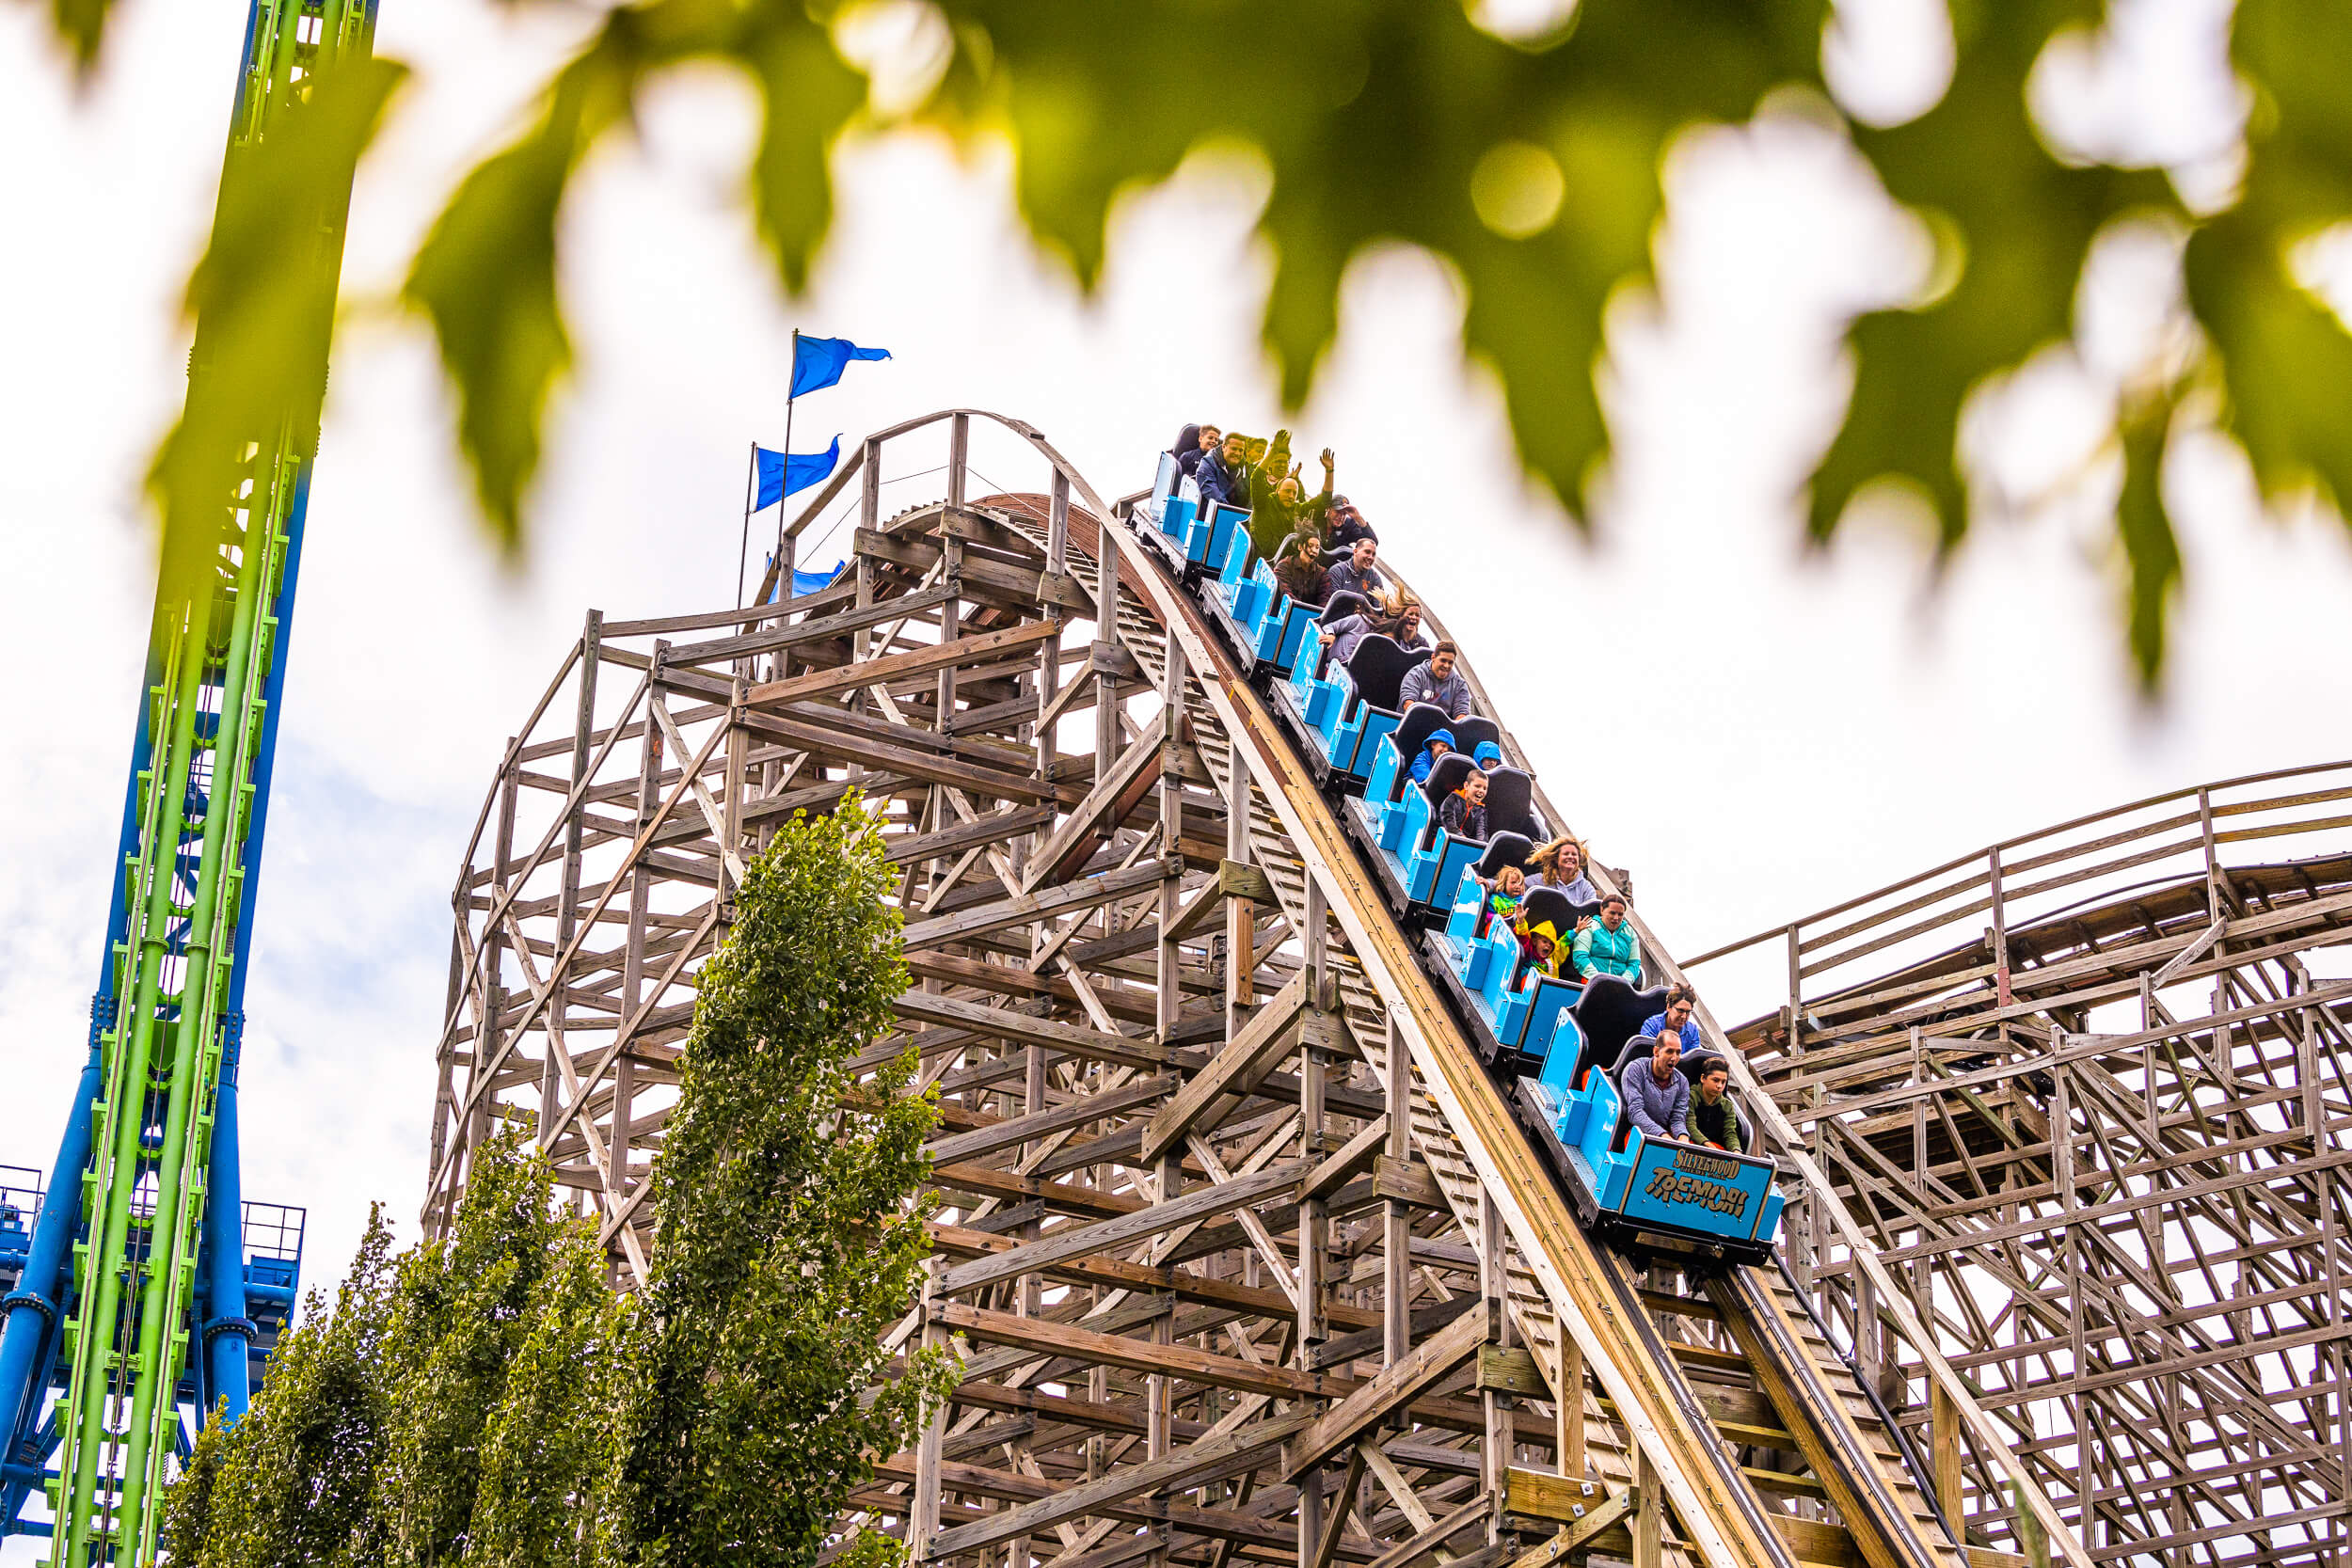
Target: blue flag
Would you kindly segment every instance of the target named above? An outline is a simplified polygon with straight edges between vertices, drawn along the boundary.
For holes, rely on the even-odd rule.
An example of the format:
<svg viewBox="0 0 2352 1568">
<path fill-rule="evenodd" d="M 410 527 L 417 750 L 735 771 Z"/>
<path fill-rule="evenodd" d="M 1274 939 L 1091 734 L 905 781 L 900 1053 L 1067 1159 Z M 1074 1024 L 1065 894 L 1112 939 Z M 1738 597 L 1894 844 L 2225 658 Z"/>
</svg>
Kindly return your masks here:
<svg viewBox="0 0 2352 1568">
<path fill-rule="evenodd" d="M 758 484 L 755 512 L 773 505 L 787 497 L 822 482 L 834 472 L 839 457 L 840 436 L 836 435 L 829 450 L 821 454 L 789 454 L 755 447 Z"/>
<path fill-rule="evenodd" d="M 789 396 L 793 398 L 835 385 L 850 360 L 882 360 L 891 356 L 886 349 L 862 347 L 845 339 L 829 339 L 802 336 L 795 340 L 793 372 Z"/>
</svg>

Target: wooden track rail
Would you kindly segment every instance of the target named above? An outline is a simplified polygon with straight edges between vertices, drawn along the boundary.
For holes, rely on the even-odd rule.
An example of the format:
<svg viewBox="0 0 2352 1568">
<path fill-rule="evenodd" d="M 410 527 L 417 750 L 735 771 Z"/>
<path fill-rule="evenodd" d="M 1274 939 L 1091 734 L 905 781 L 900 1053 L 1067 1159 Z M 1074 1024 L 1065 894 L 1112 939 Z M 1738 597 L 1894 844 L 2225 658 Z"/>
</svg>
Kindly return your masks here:
<svg viewBox="0 0 2352 1568">
<path fill-rule="evenodd" d="M 502 759 L 460 871 L 424 1224 L 447 1225 L 475 1150 L 504 1121 L 532 1127 L 580 1212 L 598 1217 L 621 1290 L 642 1278 L 649 1238 L 645 1191 L 672 1105 L 698 968 L 726 934 L 735 885 L 780 820 L 862 795 L 897 868 L 914 987 L 863 1067 L 913 1050 L 942 1101 L 930 1283 L 891 1343 L 959 1342 L 963 1384 L 910 1452 L 881 1457 L 839 1528 L 898 1536 L 921 1561 L 1027 1568 L 1260 1562 L 1534 1568 L 1595 1552 L 1646 1567 L 2017 1568 L 2011 1481 L 2073 1568 L 2090 1564 L 1953 1368 L 1921 1373 L 1969 1436 L 1974 1492 L 1929 1475 L 1795 1286 L 1691 1295 L 1591 1244 L 1524 1139 L 1304 769 L 1184 594 L 1034 429 L 976 410 L 952 410 L 872 436 L 786 532 L 796 550 L 840 502 L 853 565 L 821 593 L 751 609 L 587 626 Z M 1820 1224 L 1862 1236 L 1790 1123 L 1773 1114 Z M 944 496 L 884 515 L 884 488 L 937 470 Z M 966 496 L 974 477 L 1041 467 L 1037 489 Z"/>
</svg>

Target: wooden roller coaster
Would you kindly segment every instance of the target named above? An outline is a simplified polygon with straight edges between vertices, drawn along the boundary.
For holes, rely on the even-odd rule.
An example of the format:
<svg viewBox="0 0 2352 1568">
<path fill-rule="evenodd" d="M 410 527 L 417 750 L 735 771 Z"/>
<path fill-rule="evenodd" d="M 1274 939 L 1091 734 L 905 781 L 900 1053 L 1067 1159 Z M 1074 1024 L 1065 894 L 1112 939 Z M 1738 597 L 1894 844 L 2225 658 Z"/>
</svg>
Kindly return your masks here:
<svg viewBox="0 0 2352 1568">
<path fill-rule="evenodd" d="M 2167 1012 L 2132 1037 L 2083 1034 L 2068 966 L 2124 948 L 2165 964 L 2153 990 L 2276 958 L 2336 894 L 2214 877 L 2201 927 L 2153 892 L 2149 934 L 2077 911 L 2078 931 L 1994 921 L 2000 962 L 1938 949 L 1900 978 L 1832 994 L 1798 987 L 1785 1014 L 1740 1031 L 1767 1080 L 1740 1084 L 1790 1204 L 1787 1266 L 1696 1269 L 1668 1248 L 1628 1257 L 1583 1230 L 1313 777 L 1192 591 L 1137 541 L 1134 497 L 1108 506 L 1034 429 L 993 414 L 955 409 L 872 436 L 788 529 L 795 546 L 839 502 L 854 521 L 849 568 L 818 594 L 701 615 L 588 625 L 502 759 L 460 873 L 424 1223 L 447 1224 L 475 1150 L 503 1118 L 532 1124 L 581 1212 L 599 1215 L 620 1289 L 645 1267 L 647 1173 L 659 1156 L 699 966 L 725 935 L 734 883 L 776 822 L 858 791 L 882 813 L 914 984 L 870 1064 L 914 1048 L 945 1106 L 931 1181 L 942 1200 L 929 1287 L 894 1343 L 961 1342 L 964 1381 L 913 1451 L 882 1457 L 839 1532 L 887 1531 L 920 1562 L 1029 1568 L 1256 1562 L 1534 1568 L 1581 1558 L 1748 1568 L 2084 1568 L 2120 1555 L 2217 1561 L 2254 1527 L 2245 1501 L 2219 1530 L 2203 1497 L 2114 1498 L 2117 1444 L 2156 1442 L 2160 1417 L 2125 1434 L 2101 1423 L 2144 1393 L 2213 1411 L 2206 1386 L 2249 1375 L 2204 1347 L 2160 1368 L 2153 1353 L 2312 1301 L 2309 1272 L 2133 1330 L 2075 1428 L 2111 1448 L 2049 1440 L 2058 1339 L 2090 1369 L 2087 1322 L 2132 1291 L 2104 1220 L 2166 1225 L 2107 1163 L 2127 1136 L 2178 1190 L 2267 1205 L 2328 1238 L 2325 1279 L 2334 1300 L 2334 1196 L 2233 1198 L 2209 1164 L 2210 1085 L 2240 1040 L 2269 1067 L 2238 1074 L 2263 1159 L 2333 1171 L 2309 1134 L 2343 1103 L 2294 1074 L 2333 1048 L 2332 989 L 2248 992 L 2193 1030 Z M 2342 1502 L 2340 1392 L 2311 1395 L 2328 1418 L 2287 1445 L 2268 1395 L 2238 1395 L 2315 1478 L 2294 1510 Z M 2180 1093 L 2076 1086 L 2123 1052 L 2208 1064 Z M 1789 931 L 1797 969 L 1888 950 L 1844 915 Z M 944 447 L 942 496 L 885 515 L 886 458 L 917 479 Z M 1949 1295 L 1972 1266 L 2016 1291 L 1994 1323 Z M 2275 1473 L 2248 1466 L 2215 1482 L 2231 1498 L 2266 1496 Z M 1030 490 L 980 480 L 975 447 L 988 466 L 1025 464 Z M 2333 1337 L 2294 1340 L 2291 1354 L 2341 1370 Z M 2082 1226 L 2065 1259 L 2020 1227 Z M 2050 1126 L 2076 1132 L 2053 1178 Z M 1681 974 L 1643 929 L 1657 975 Z"/>
</svg>

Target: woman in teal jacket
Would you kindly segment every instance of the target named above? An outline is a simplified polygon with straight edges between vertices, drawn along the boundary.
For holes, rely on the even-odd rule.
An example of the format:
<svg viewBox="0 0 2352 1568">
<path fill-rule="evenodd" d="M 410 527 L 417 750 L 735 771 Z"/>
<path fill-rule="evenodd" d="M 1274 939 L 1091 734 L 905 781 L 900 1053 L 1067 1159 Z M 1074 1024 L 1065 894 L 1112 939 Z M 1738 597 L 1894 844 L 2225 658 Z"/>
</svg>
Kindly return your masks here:
<svg viewBox="0 0 2352 1568">
<path fill-rule="evenodd" d="M 1638 985 L 1641 962 L 1637 937 L 1627 916 L 1627 903 L 1622 896 L 1612 894 L 1603 900 L 1597 920 L 1585 925 L 1576 937 L 1572 955 L 1574 969 L 1580 977 L 1588 978 L 1597 974 L 1617 976 Z"/>
</svg>

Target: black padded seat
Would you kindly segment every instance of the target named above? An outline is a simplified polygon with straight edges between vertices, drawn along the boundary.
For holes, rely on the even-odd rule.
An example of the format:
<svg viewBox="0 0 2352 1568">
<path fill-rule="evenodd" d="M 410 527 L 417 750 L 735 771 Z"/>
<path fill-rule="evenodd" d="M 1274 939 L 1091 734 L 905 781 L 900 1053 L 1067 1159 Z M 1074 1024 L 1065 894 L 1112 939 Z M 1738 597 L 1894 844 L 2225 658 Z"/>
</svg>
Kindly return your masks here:
<svg viewBox="0 0 2352 1568">
<path fill-rule="evenodd" d="M 1581 1084 L 1584 1074 L 1595 1066 L 1613 1066 L 1629 1039 L 1637 1036 L 1642 1023 L 1650 1016 L 1662 1010 L 1665 987 L 1638 991 L 1621 977 L 1597 974 L 1584 983 L 1584 990 L 1572 1009 L 1585 1040 L 1571 1084 Z"/>
<path fill-rule="evenodd" d="M 1385 634 L 1372 633 L 1358 644 L 1347 661 L 1348 671 L 1364 701 L 1374 706 L 1391 713 L 1397 709 L 1402 680 L 1407 672 L 1429 658 L 1427 648 L 1407 651 Z"/>
<path fill-rule="evenodd" d="M 1391 732 L 1401 759 L 1408 771 L 1413 761 L 1423 750 L 1430 736 L 1440 728 L 1454 734 L 1454 725 L 1438 705 L 1426 703 L 1416 703 L 1405 710 L 1396 730 Z M 1452 750 L 1467 752 L 1469 748 L 1457 744 Z"/>
<path fill-rule="evenodd" d="M 1485 880 L 1491 881 L 1499 875 L 1500 870 L 1507 866 L 1522 866 L 1533 847 L 1532 842 L 1520 834 L 1505 832 L 1496 832 L 1490 838 L 1486 848 L 1474 867 L 1476 874 Z"/>
<path fill-rule="evenodd" d="M 1472 752 L 1481 742 L 1492 742 L 1500 748 L 1500 729 L 1495 720 L 1472 715 L 1457 720 L 1450 721 L 1447 726 L 1455 734 L 1459 741 L 1458 750 Z"/>
<path fill-rule="evenodd" d="M 1540 838 L 1541 829 L 1533 810 L 1533 782 L 1528 774 L 1517 768 L 1500 767 L 1487 772 L 1486 807 L 1490 831 L 1514 832 L 1526 836 L 1533 842 Z"/>
<path fill-rule="evenodd" d="M 1454 752 L 1439 759 L 1422 786 L 1427 798 L 1431 810 L 1431 819 L 1434 823 L 1446 797 L 1459 789 L 1464 782 L 1475 768 L 1475 763 L 1465 753 Z"/>
</svg>

